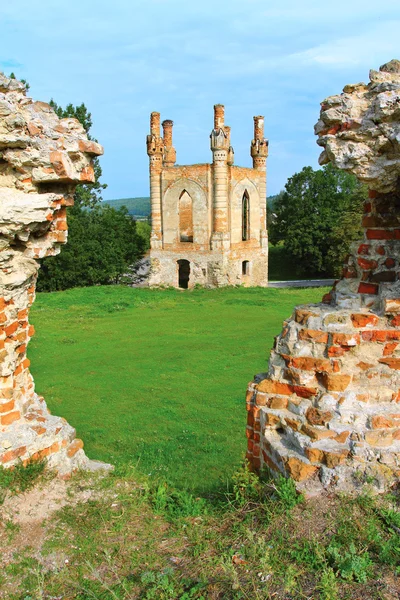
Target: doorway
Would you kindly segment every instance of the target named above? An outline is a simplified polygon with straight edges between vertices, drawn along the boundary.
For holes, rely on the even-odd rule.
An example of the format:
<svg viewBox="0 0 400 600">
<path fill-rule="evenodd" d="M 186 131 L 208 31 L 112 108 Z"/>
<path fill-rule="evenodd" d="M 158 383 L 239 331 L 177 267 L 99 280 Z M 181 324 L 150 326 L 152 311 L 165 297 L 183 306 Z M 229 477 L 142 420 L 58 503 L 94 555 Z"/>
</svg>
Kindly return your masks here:
<svg viewBox="0 0 400 600">
<path fill-rule="evenodd" d="M 179 288 L 186 289 L 188 288 L 189 279 L 190 275 L 190 264 L 189 260 L 181 259 L 177 261 L 178 265 L 178 282 Z"/>
</svg>

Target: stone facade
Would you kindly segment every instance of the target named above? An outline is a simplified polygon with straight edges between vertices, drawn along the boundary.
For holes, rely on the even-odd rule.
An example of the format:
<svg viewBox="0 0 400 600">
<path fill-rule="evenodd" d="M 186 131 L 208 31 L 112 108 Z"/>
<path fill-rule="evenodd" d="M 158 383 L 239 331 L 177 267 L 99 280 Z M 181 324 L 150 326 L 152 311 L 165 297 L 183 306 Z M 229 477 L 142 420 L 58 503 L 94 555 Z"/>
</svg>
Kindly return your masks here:
<svg viewBox="0 0 400 600">
<path fill-rule="evenodd" d="M 377 71 L 370 71 L 370 84 L 346 85 L 342 94 L 327 98 L 322 104 L 320 119 L 315 128 L 319 145 L 323 147 L 320 163 L 332 162 L 336 166 L 354 174 L 369 187 L 369 199 L 365 204 L 363 222 L 365 238 L 353 246 L 341 279 L 320 304 L 297 307 L 291 318 L 286 321 L 271 353 L 268 373 L 259 375 L 249 385 L 247 395 L 248 421 L 248 459 L 255 470 L 266 467 L 294 478 L 302 488 L 314 493 L 330 486 L 346 490 L 359 490 L 366 481 L 381 492 L 399 478 L 400 470 L 400 172 L 400 61 L 392 61 Z"/>
<path fill-rule="evenodd" d="M 9 467 L 20 461 L 25 463 L 30 459 L 48 458 L 48 463 L 65 476 L 78 467 L 88 466 L 88 460 L 83 450 L 83 442 L 75 437 L 75 430 L 62 418 L 50 415 L 43 398 L 35 393 L 33 378 L 29 370 L 30 362 L 26 355 L 27 345 L 35 329 L 28 323 L 29 310 L 35 298 L 35 284 L 39 267 L 38 259 L 57 254 L 67 239 L 66 207 L 73 204 L 73 194 L 77 183 L 94 181 L 94 173 L 91 161 L 92 157 L 103 153 L 101 145 L 87 139 L 86 132 L 77 120 L 69 118 L 60 120 L 48 104 L 27 98 L 25 85 L 0 73 L 0 358 L 0 466 Z"/>
<path fill-rule="evenodd" d="M 233 167 L 234 153 L 230 141 L 230 128 L 224 125 L 224 107 L 217 104 L 214 108 L 214 128 L 211 133 L 212 164 L 202 164 L 186 166 L 175 165 L 176 153 L 172 145 L 172 121 L 167 120 L 162 123 L 164 137 L 160 137 L 160 113 L 152 113 L 150 123 L 151 132 L 147 139 L 147 150 L 150 161 L 150 190 L 152 223 L 151 246 L 151 273 L 149 282 L 151 286 L 165 285 L 186 288 L 199 284 L 211 287 L 242 284 L 252 286 L 266 286 L 268 281 L 268 239 L 266 225 L 266 160 L 268 152 L 268 143 L 264 136 L 264 120 L 262 116 L 254 117 L 254 138 L 251 143 L 251 155 L 253 159 L 253 168 Z"/>
</svg>

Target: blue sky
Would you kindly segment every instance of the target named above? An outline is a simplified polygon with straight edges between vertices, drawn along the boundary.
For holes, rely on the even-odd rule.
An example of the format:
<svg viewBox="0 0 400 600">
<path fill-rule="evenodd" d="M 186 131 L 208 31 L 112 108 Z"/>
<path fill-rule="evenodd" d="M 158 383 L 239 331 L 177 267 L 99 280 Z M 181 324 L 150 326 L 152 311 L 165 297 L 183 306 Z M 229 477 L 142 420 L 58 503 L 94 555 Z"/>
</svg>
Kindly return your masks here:
<svg viewBox="0 0 400 600">
<path fill-rule="evenodd" d="M 306 165 L 316 167 L 319 153 L 312 130 L 319 113 L 319 104 L 326 96 L 340 92 L 345 84 L 368 80 L 368 71 L 393 58 L 400 58 L 400 0 L 338 0 L 329 3 L 317 0 L 87 0 L 59 2 L 52 0 L 15 0 L 6 4 L 5 0 L 0 5 L 0 70 L 29 80 L 31 97 L 45 101 L 53 98 L 60 104 L 85 102 L 92 113 L 94 124 L 92 132 L 104 146 L 103 181 L 108 184 L 104 199 L 148 195 L 148 159 L 145 148 L 145 137 L 148 132 L 149 112 L 159 110 L 162 117 L 174 119 L 174 140 L 178 163 L 210 162 L 209 135 L 213 121 L 213 104 L 222 102 L 226 108 L 226 124 L 231 126 L 236 165 L 251 166 L 249 146 L 252 135 L 253 115 L 265 114 L 266 134 L 270 141 L 270 156 L 268 160 L 268 195 L 275 194 L 283 187 L 288 177 Z"/>
</svg>

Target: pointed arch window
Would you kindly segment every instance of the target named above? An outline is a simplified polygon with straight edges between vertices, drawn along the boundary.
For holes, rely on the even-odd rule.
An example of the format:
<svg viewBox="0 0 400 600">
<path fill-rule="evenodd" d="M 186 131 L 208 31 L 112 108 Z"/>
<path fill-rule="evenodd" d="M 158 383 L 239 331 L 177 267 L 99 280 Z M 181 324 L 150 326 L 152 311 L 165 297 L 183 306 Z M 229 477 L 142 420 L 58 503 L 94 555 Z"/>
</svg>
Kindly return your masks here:
<svg viewBox="0 0 400 600">
<path fill-rule="evenodd" d="M 250 239 L 250 201 L 248 193 L 246 189 L 242 198 L 242 241 L 246 241 Z"/>
<path fill-rule="evenodd" d="M 192 199 L 189 193 L 185 190 L 183 190 L 179 198 L 179 236 L 181 242 L 193 242 L 193 204 Z"/>
</svg>

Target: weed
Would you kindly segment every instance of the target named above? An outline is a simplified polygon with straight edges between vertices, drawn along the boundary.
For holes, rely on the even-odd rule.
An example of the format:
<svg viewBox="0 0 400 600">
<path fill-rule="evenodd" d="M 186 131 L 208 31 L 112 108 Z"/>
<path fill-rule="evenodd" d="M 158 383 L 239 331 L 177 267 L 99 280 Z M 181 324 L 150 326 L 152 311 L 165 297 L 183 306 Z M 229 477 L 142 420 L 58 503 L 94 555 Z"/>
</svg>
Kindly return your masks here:
<svg viewBox="0 0 400 600">
<path fill-rule="evenodd" d="M 371 573 L 371 568 L 373 563 L 369 554 L 367 551 L 357 551 L 356 547 L 354 543 L 350 543 L 347 550 L 342 546 L 334 545 L 332 542 L 327 549 L 327 554 L 333 568 L 335 568 L 342 578 L 348 580 L 354 580 L 361 583 L 365 583 L 368 579 Z"/>
<path fill-rule="evenodd" d="M 249 502 L 261 502 L 264 498 L 263 487 L 259 477 L 249 469 L 248 463 L 244 463 L 241 468 L 236 471 L 232 476 L 233 492 L 233 497 L 234 501 L 237 506 L 243 506 Z"/>
<path fill-rule="evenodd" d="M 170 518 L 189 517 L 197 517 L 206 513 L 206 502 L 203 498 L 195 497 L 187 491 L 183 490 L 179 490 L 169 489 L 167 484 L 164 483 L 157 486 L 151 495 L 154 511 L 159 514 L 164 514 Z"/>
<path fill-rule="evenodd" d="M 319 583 L 317 584 L 317 588 L 320 593 L 321 600 L 339 600 L 338 586 L 336 576 L 333 569 L 331 567 L 327 567 L 322 571 Z"/>
<path fill-rule="evenodd" d="M 33 486 L 43 474 L 46 466 L 46 460 L 37 460 L 35 461 L 29 461 L 25 466 L 20 462 L 10 468 L 0 467 L 0 505 L 4 500 L 7 490 L 15 493 L 24 492 Z"/>
<path fill-rule="evenodd" d="M 285 509 L 290 510 L 300 503 L 304 501 L 303 495 L 298 493 L 296 489 L 294 481 L 292 479 L 284 477 L 283 475 L 279 475 L 276 480 L 275 485 L 275 492 L 277 497 L 282 504 Z"/>
</svg>

